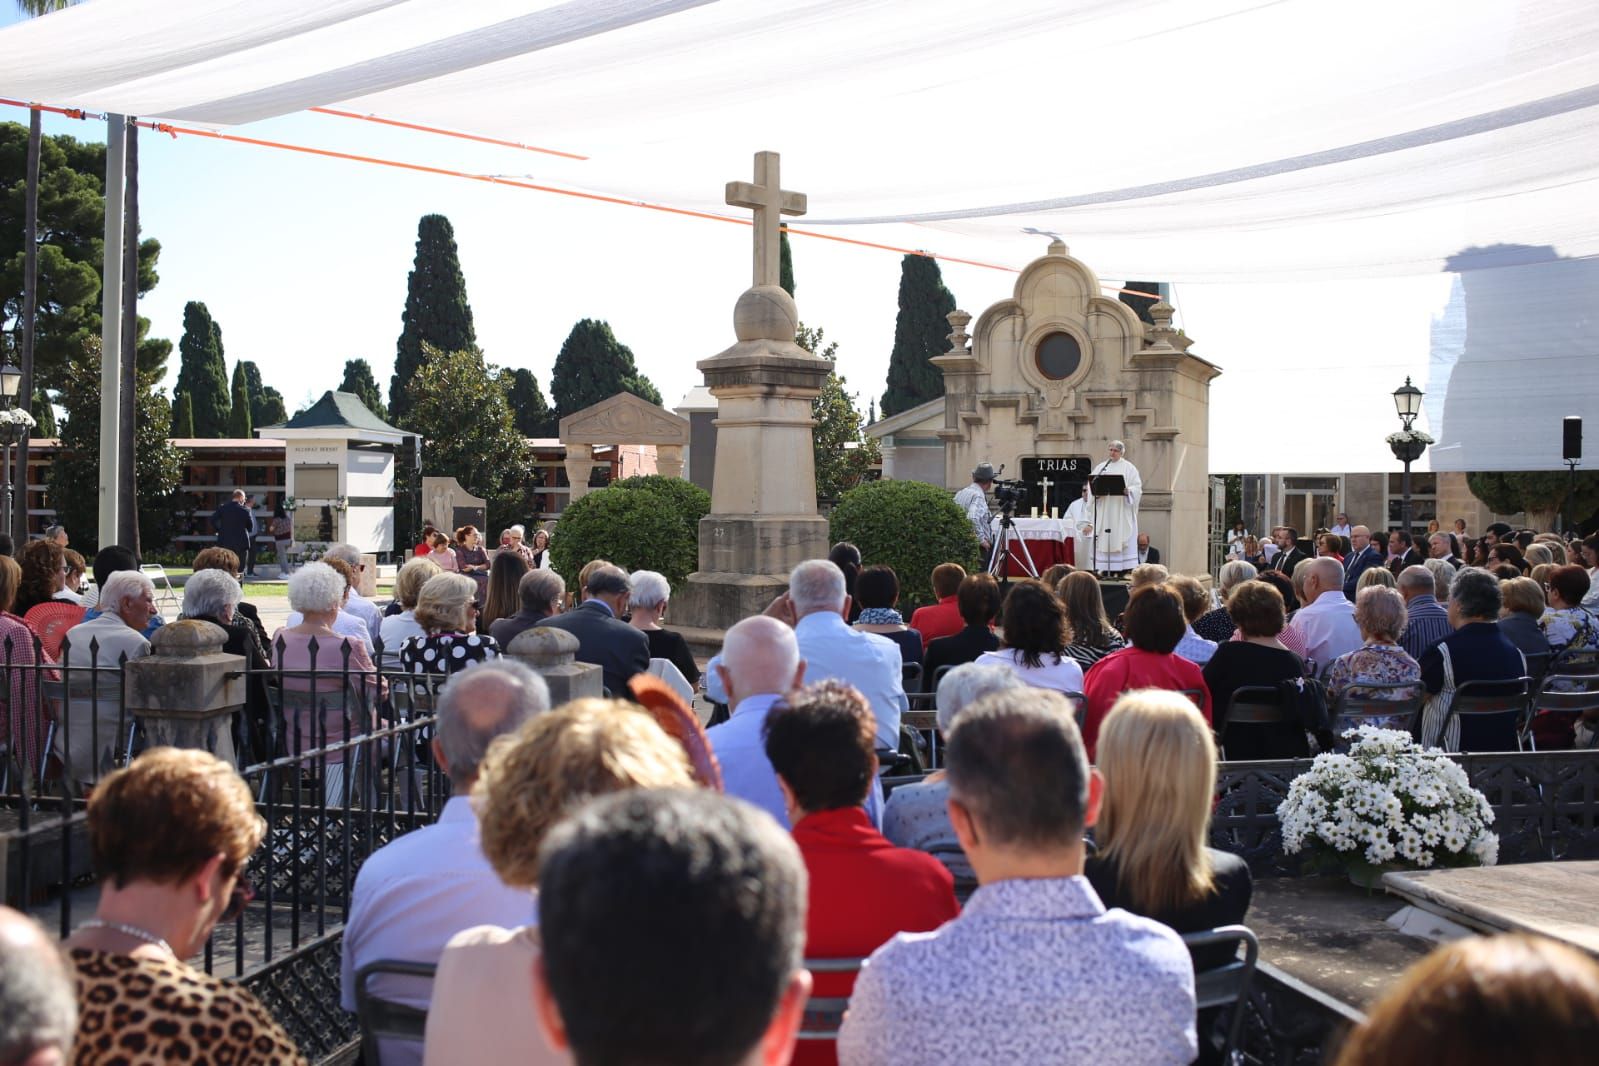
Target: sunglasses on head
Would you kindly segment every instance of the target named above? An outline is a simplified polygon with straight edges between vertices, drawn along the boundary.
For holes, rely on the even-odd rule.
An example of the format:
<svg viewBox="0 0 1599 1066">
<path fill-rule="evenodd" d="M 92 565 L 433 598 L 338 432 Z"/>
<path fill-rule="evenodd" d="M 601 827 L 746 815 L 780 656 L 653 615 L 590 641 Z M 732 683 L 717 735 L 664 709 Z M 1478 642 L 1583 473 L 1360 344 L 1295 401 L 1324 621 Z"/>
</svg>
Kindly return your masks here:
<svg viewBox="0 0 1599 1066">
<path fill-rule="evenodd" d="M 229 897 L 227 904 L 218 920 L 222 922 L 233 922 L 241 916 L 246 906 L 255 896 L 254 886 L 242 876 L 237 879 Z"/>
</svg>

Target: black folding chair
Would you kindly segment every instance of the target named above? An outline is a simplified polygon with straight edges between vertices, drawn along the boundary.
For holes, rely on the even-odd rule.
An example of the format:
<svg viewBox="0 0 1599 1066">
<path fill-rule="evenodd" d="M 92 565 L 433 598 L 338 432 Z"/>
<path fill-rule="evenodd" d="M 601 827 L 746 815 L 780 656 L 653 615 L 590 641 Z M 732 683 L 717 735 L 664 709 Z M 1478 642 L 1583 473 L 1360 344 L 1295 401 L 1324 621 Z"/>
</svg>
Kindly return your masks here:
<svg viewBox="0 0 1599 1066">
<path fill-rule="evenodd" d="M 368 988 L 372 978 L 380 976 L 411 977 L 432 980 L 436 972 L 436 965 L 400 960 L 375 960 L 360 967 L 355 976 L 355 995 L 364 1062 L 369 1066 L 381 1066 L 380 1041 L 385 1039 L 420 1042 L 424 1039 L 427 1011 L 377 996 Z"/>
<path fill-rule="evenodd" d="M 1537 736 L 1541 732 L 1546 739 L 1545 750 L 1573 747 L 1574 743 L 1559 745 L 1548 743 L 1552 735 L 1574 735 L 1575 724 L 1586 716 L 1599 715 L 1599 674 L 1566 675 L 1553 674 L 1545 677 L 1532 701 L 1532 709 L 1522 733 L 1522 741 L 1529 750 L 1538 751 Z"/>
<path fill-rule="evenodd" d="M 976 876 L 971 870 L 968 859 L 963 849 L 957 844 L 945 844 L 931 847 L 927 853 L 936 858 L 949 869 L 954 877 L 954 893 L 963 907 L 979 886 Z"/>
<path fill-rule="evenodd" d="M 1341 737 L 1345 731 L 1364 725 L 1415 732 L 1417 718 L 1425 702 L 1425 690 L 1420 681 L 1389 683 L 1351 683 L 1337 697 L 1332 712 L 1334 733 Z M 1385 697 L 1381 693 L 1394 693 Z"/>
<path fill-rule="evenodd" d="M 1244 1062 L 1238 1044 L 1243 1018 L 1258 960 L 1259 946 L 1255 934 L 1243 925 L 1232 925 L 1183 935 L 1182 939 L 1193 955 L 1216 946 L 1233 946 L 1233 953 L 1225 962 L 1203 968 L 1195 961 L 1195 993 L 1197 1010 L 1225 1007 L 1229 1008 L 1221 1060 L 1231 1066 Z M 1238 958 L 1236 952 L 1240 943 L 1244 949 L 1243 958 Z M 1207 1034 L 1201 1032 L 1200 1040 L 1206 1039 Z"/>
<path fill-rule="evenodd" d="M 849 1002 L 849 997 L 821 996 L 812 995 L 807 1001 L 796 1037 L 802 1041 L 835 1041 Z M 813 974 L 857 974 L 865 960 L 861 958 L 838 958 L 834 959 L 805 959 L 802 965 Z"/>
<path fill-rule="evenodd" d="M 1522 750 L 1522 729 L 1531 705 L 1531 680 L 1525 676 L 1515 680 L 1467 682 L 1457 687 L 1452 694 L 1439 737 L 1441 745 L 1447 748 L 1451 724 L 1458 725 L 1458 742 L 1453 750 L 1464 752 L 1501 752 Z"/>
<path fill-rule="evenodd" d="M 903 691 L 908 694 L 922 692 L 923 666 L 918 662 L 902 663 L 902 683 Z"/>
</svg>

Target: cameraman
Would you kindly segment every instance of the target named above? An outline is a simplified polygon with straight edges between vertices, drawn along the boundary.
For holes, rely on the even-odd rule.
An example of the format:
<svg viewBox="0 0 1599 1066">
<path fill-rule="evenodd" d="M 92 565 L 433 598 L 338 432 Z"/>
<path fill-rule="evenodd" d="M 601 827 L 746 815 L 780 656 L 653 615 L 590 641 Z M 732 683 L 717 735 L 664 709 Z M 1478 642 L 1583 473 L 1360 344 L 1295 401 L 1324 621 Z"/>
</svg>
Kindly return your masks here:
<svg viewBox="0 0 1599 1066">
<path fill-rule="evenodd" d="M 965 512 L 981 545 L 983 558 L 987 558 L 992 546 L 992 520 L 987 497 L 996 478 L 996 471 L 990 463 L 982 462 L 972 472 L 972 484 L 964 488 L 954 496 L 954 500 Z"/>
</svg>

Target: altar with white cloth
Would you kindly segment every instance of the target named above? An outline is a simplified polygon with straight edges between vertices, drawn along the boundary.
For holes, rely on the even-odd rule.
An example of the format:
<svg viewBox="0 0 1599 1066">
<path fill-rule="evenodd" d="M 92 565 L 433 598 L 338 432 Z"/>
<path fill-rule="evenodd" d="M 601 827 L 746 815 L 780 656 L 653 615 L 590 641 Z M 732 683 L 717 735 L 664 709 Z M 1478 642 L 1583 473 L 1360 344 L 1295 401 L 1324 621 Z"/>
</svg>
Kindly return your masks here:
<svg viewBox="0 0 1599 1066">
<path fill-rule="evenodd" d="M 1032 576 L 1026 565 L 1026 559 L 1030 558 L 1035 572 L 1040 575 L 1051 566 L 1061 563 L 1075 565 L 1074 532 L 1063 519 L 1044 517 L 1015 517 L 1013 521 L 1013 529 L 1020 539 L 1013 538 L 1007 546 L 1008 563 L 1007 572 L 1010 577 Z M 999 543 L 1001 518 L 995 517 L 992 522 L 993 543 Z"/>
</svg>

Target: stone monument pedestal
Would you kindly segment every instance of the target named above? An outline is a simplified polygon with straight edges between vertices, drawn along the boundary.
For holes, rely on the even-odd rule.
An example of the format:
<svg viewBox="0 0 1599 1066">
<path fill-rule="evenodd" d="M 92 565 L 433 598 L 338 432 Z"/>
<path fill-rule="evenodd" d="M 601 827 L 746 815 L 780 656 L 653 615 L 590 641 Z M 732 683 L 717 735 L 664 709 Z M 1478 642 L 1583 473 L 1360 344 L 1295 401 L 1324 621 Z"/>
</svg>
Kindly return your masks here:
<svg viewBox="0 0 1599 1066">
<path fill-rule="evenodd" d="M 236 762 L 232 736 L 232 722 L 245 703 L 244 657 L 222 651 L 227 635 L 221 627 L 201 620 L 179 620 L 157 629 L 151 640 L 150 655 L 128 661 L 125 670 L 127 711 L 144 725 L 148 747 L 166 746 L 207 750 L 225 761 Z"/>
</svg>

